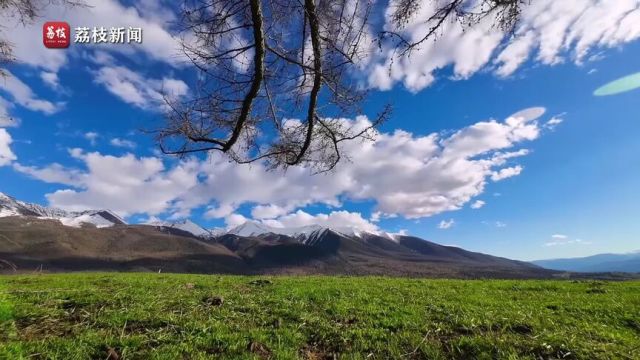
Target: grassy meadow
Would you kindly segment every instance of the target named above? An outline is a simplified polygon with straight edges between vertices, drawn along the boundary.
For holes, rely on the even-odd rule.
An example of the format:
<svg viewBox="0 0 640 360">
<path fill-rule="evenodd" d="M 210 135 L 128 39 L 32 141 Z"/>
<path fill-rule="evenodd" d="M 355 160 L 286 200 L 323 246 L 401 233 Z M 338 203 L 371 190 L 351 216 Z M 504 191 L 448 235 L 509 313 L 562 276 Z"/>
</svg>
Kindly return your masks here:
<svg viewBox="0 0 640 360">
<path fill-rule="evenodd" d="M 0 277 L 0 359 L 266 359 L 640 359 L 640 282 L 456 280 L 408 279 L 371 277 L 258 277 L 137 273 L 119 274 L 103 273 L 91 274 L 77 273 L 53 275 L 16 275 Z"/>
</svg>

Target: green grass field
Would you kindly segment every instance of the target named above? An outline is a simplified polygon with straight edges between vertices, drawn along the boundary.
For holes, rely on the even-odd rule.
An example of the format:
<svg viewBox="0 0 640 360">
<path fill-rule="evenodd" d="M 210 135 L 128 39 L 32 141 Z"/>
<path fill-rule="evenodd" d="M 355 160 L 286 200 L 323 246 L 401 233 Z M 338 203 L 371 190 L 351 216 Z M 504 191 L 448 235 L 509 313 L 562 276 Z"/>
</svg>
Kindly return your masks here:
<svg viewBox="0 0 640 360">
<path fill-rule="evenodd" d="M 83 274 L 8 276 L 0 277 L 0 359 L 204 359 L 219 358 L 242 359 L 452 359 L 640 359 L 640 282 L 502 281 L 427 280 L 367 277 L 259 277 L 148 274 Z"/>
</svg>

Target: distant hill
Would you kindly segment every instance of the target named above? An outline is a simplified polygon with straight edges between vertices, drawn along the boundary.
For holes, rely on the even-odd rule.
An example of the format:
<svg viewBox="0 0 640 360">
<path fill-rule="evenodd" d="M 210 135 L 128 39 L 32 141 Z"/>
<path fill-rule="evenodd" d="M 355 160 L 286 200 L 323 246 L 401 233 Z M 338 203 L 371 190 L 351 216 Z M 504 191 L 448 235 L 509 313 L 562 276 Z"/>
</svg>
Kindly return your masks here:
<svg viewBox="0 0 640 360">
<path fill-rule="evenodd" d="M 636 252 L 623 254 L 601 254 L 587 257 L 577 258 L 556 259 L 533 261 L 532 263 L 548 269 L 579 272 L 625 272 L 640 273 L 640 251 Z"/>
<path fill-rule="evenodd" d="M 206 229 L 188 220 L 170 223 L 162 222 L 134 225 L 128 224 L 115 213 L 108 210 L 92 210 L 73 212 L 23 202 L 0 193 L 0 271 L 30 270 L 62 271 L 112 270 L 119 271 L 159 271 L 205 273 L 260 274 L 330 274 L 418 276 L 472 278 L 547 278 L 557 273 L 532 264 L 468 251 L 455 247 L 439 245 L 416 237 L 350 228 L 333 228 L 316 225 L 294 228 L 277 228 L 254 222 L 248 222 L 228 231 Z"/>
<path fill-rule="evenodd" d="M 549 277 L 554 273 L 530 264 L 440 245 L 414 237 L 398 236 L 395 240 L 369 233 L 348 236 L 328 228 L 318 229 L 307 237 L 294 237 L 269 232 L 247 237 L 229 233 L 201 239 L 183 231 L 167 231 L 167 227 L 144 225 L 117 225 L 101 228 L 88 224 L 78 227 L 65 226 L 57 220 L 25 216 L 0 217 L 0 271 L 9 272 L 16 270 L 29 271 L 37 269 L 48 271 L 154 271 L 200 273 L 263 274 L 328 274 L 418 276 L 472 278 L 510 278 Z"/>
<path fill-rule="evenodd" d="M 78 227 L 66 226 L 55 220 L 23 217 L 0 217 L 0 267 L 7 271 L 41 269 L 45 271 L 93 271 L 102 270 L 125 271 L 152 271 L 226 273 L 247 273 L 249 269 L 241 258 L 222 245 L 215 243 L 207 243 L 192 237 L 175 235 L 163 232 L 155 227 L 143 225 L 116 225 L 111 227 L 99 228 L 89 224 Z"/>
</svg>

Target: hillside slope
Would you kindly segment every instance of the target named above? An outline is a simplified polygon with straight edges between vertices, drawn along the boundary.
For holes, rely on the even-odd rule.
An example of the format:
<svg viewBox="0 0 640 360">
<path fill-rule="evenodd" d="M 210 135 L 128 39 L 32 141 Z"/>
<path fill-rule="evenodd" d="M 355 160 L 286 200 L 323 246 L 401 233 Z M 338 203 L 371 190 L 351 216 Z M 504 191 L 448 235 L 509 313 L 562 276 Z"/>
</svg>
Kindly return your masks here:
<svg viewBox="0 0 640 360">
<path fill-rule="evenodd" d="M 194 273 L 273 274 L 325 274 L 418 276 L 475 278 L 481 277 L 526 278 L 550 277 L 553 273 L 533 265 L 435 244 L 418 238 L 401 236 L 394 239 L 370 234 L 347 235 L 328 229 L 313 232 L 313 237 L 304 239 L 279 234 L 265 233 L 254 236 L 241 236 L 230 234 L 200 239 L 187 233 L 169 231 L 164 227 L 141 225 L 118 225 L 102 228 L 89 224 L 78 227 L 68 227 L 53 219 L 13 216 L 0 218 L 0 266 L 7 272 L 16 269 L 24 271 L 39 269 L 46 271 L 79 271 L 94 270 L 190 272 Z"/>
<path fill-rule="evenodd" d="M 555 259 L 534 261 L 533 263 L 545 268 L 556 270 L 583 272 L 625 272 L 640 273 L 640 252 L 623 254 L 600 254 L 588 257 L 578 258 Z"/>
<path fill-rule="evenodd" d="M 249 221 L 233 229 L 226 231 L 220 229 L 208 230 L 186 219 L 178 222 L 155 221 L 148 224 L 130 225 L 111 210 L 91 210 L 75 212 L 23 202 L 0 193 L 0 271 L 76 271 L 99 270 L 128 271 L 155 271 L 248 274 L 326 274 L 416 276 L 474 278 L 494 277 L 507 278 L 545 278 L 555 275 L 554 271 L 543 269 L 535 265 L 468 251 L 454 247 L 440 245 L 415 237 L 371 231 L 350 227 L 333 228 L 316 225 L 289 228 L 271 227 L 261 223 Z"/>
<path fill-rule="evenodd" d="M 206 243 L 198 239 L 164 233 L 151 226 L 133 225 L 122 225 L 104 228 L 87 225 L 78 228 L 65 226 L 56 220 L 18 217 L 0 217 L 0 261 L 5 264 L 6 271 L 11 263 L 19 269 L 41 269 L 51 271 L 122 270 L 132 270 L 188 272 L 201 272 L 245 273 L 249 270 L 242 259 L 224 246 L 214 243 Z"/>
</svg>

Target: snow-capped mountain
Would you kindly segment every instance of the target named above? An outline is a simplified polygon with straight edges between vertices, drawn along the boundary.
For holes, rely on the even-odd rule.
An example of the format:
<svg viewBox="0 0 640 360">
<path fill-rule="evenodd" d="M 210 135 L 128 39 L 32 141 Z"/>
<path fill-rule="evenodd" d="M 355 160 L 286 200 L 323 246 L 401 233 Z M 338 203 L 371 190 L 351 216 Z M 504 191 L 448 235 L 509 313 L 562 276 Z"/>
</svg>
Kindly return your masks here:
<svg viewBox="0 0 640 360">
<path fill-rule="evenodd" d="M 164 221 L 151 221 L 146 224 L 170 230 L 174 229 L 185 232 L 189 233 L 197 237 L 201 237 L 206 238 L 213 236 L 215 234 L 211 231 L 206 229 L 195 223 L 190 220 L 186 219 L 181 221 L 172 222 Z"/>
<path fill-rule="evenodd" d="M 268 234 L 284 235 L 294 238 L 302 243 L 311 245 L 317 238 L 327 231 L 332 231 L 338 234 L 350 237 L 361 238 L 368 235 L 382 236 L 390 240 L 396 241 L 396 235 L 384 232 L 374 232 L 366 231 L 353 227 L 327 227 L 319 225 L 312 225 L 300 227 L 274 227 L 253 221 L 248 221 L 232 229 L 226 233 L 244 237 L 257 236 Z"/>
<path fill-rule="evenodd" d="M 293 238 L 304 244 L 312 244 L 314 239 L 318 238 L 323 233 L 330 229 L 317 225 L 313 225 L 301 227 L 283 228 L 272 227 L 264 224 L 252 221 L 248 221 L 243 224 L 236 227 L 228 231 L 227 234 L 231 234 L 244 237 L 259 236 L 269 234 L 285 235 Z"/>
<path fill-rule="evenodd" d="M 0 264 L 0 274 L 5 263 L 11 264 L 10 269 L 31 269 L 44 266 L 48 269 L 59 270 L 131 269 L 140 270 L 142 266 L 153 271 L 169 269 L 176 272 L 222 272 L 238 274 L 275 273 L 405 275 L 466 276 L 545 277 L 554 272 L 533 265 L 441 245 L 415 237 L 360 229 L 352 227 L 333 227 L 322 224 L 299 227 L 275 227 L 256 221 L 249 221 L 228 231 L 206 229 L 189 220 L 170 222 L 153 219 L 152 223 L 113 227 L 118 224 L 125 224 L 124 220 L 109 210 L 93 210 L 74 212 L 22 202 L 0 192 L 0 239 L 4 239 L 3 260 Z M 83 224 L 93 224 L 101 230 L 89 229 Z M 79 258 L 86 259 L 82 262 L 68 261 Z M 39 218 L 51 221 L 33 221 Z"/>
<path fill-rule="evenodd" d="M 397 235 L 392 233 L 366 231 L 353 227 L 330 227 L 318 225 L 311 225 L 299 227 L 274 227 L 255 221 L 248 221 L 228 231 L 221 229 L 207 229 L 188 219 L 180 221 L 164 221 L 155 219 L 143 224 L 154 226 L 166 232 L 170 232 L 180 235 L 190 235 L 208 239 L 227 234 L 245 237 L 255 237 L 270 234 L 282 235 L 290 237 L 303 244 L 312 245 L 324 234 L 328 231 L 351 238 L 364 238 L 371 235 L 383 237 L 397 242 Z M 36 204 L 20 201 L 0 192 L 0 217 L 17 216 L 30 216 L 49 219 L 57 219 L 65 226 L 79 227 L 85 224 L 92 224 L 98 227 L 109 227 L 115 225 L 121 225 L 127 223 L 114 212 L 107 210 L 92 210 L 73 212 L 51 207 L 47 207 Z"/>
<path fill-rule="evenodd" d="M 115 225 L 127 224 L 123 219 L 113 212 L 109 210 L 92 210 L 73 212 L 51 207 L 47 207 L 36 204 L 23 202 L 15 199 L 3 193 L 0 193 L 0 217 L 19 216 L 31 216 L 40 218 L 53 219 L 59 220 L 63 225 L 75 227 L 79 227 L 85 224 L 92 224 L 98 227 L 109 227 Z"/>
</svg>

